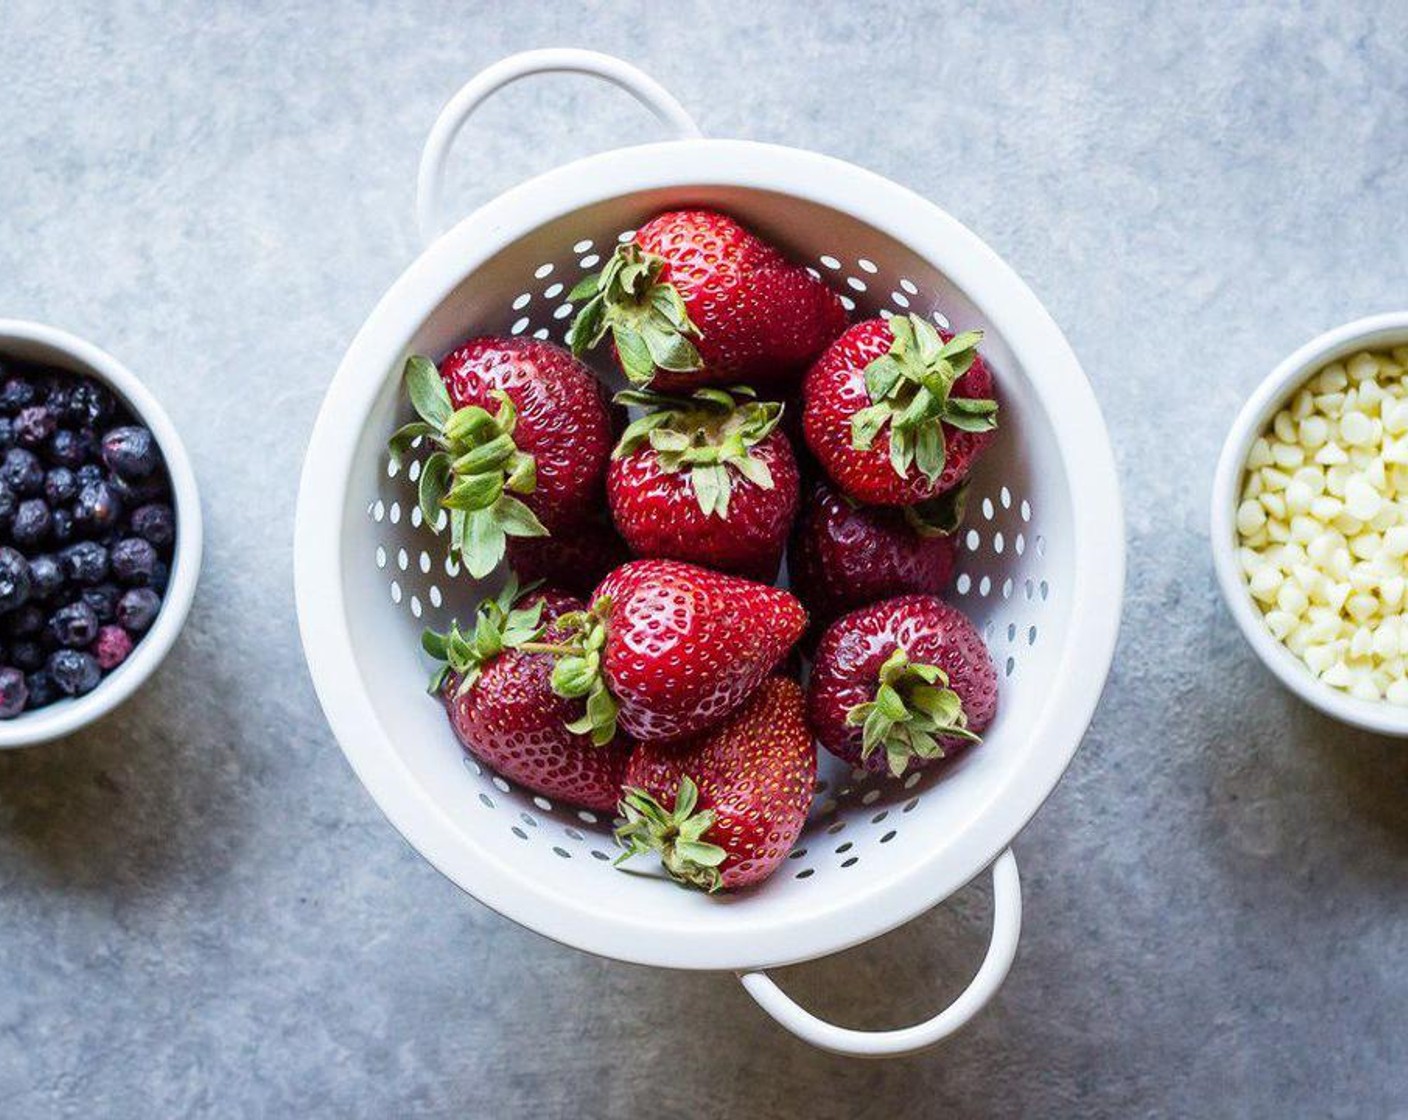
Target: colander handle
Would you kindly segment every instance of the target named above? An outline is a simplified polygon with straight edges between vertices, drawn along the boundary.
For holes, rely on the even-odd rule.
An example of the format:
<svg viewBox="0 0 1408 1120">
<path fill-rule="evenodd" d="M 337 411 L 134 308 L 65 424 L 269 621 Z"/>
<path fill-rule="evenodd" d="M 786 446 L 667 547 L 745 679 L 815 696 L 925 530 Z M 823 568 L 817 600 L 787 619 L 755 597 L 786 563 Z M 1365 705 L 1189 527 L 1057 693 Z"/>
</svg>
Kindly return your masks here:
<svg viewBox="0 0 1408 1120">
<path fill-rule="evenodd" d="M 870 1058 L 891 1057 L 914 1053 L 935 1045 L 964 1026 L 993 997 L 1007 975 L 1014 958 L 1021 928 L 1021 889 L 1015 858 L 1009 848 L 993 862 L 993 933 L 985 959 L 967 989 L 952 1004 L 930 1020 L 906 1028 L 873 1032 L 845 1028 L 823 1021 L 790 999 L 764 970 L 739 973 L 745 989 L 766 1012 L 791 1033 L 818 1048 L 846 1056 Z"/>
<path fill-rule="evenodd" d="M 703 135 L 695 122 L 674 96 L 641 70 L 613 56 L 579 49 L 539 49 L 514 54 L 484 69 L 457 92 L 441 111 L 426 142 L 419 167 L 417 194 L 417 217 L 422 240 L 427 245 L 450 224 L 444 216 L 443 199 L 446 156 L 471 114 L 491 95 L 515 81 L 536 73 L 581 73 L 608 81 L 629 93 L 680 139 L 696 139 Z"/>
</svg>

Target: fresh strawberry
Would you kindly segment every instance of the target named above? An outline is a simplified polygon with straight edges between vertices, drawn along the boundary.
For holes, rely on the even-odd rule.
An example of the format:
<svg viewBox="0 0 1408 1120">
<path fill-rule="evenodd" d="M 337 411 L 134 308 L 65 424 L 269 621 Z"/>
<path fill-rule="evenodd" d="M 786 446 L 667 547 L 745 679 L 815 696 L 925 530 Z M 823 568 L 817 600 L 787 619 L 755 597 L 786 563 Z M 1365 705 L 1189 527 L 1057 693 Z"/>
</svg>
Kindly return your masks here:
<svg viewBox="0 0 1408 1120">
<path fill-rule="evenodd" d="M 812 668 L 807 704 L 810 726 L 823 746 L 850 764 L 897 775 L 951 755 L 969 743 L 976 742 L 995 716 L 997 705 L 997 674 L 980 633 L 962 613 L 937 597 L 902 596 L 866 607 L 837 619 L 822 637 Z"/>
<path fill-rule="evenodd" d="M 785 677 L 768 678 L 749 702 L 721 726 L 673 745 L 642 744 L 631 754 L 620 811 L 626 820 L 615 835 L 626 850 L 618 863 L 636 854 L 657 851 L 669 875 L 681 882 L 711 891 L 749 886 L 767 878 L 785 859 L 806 820 L 816 778 L 816 750 L 805 720 L 802 688 Z"/>
<path fill-rule="evenodd" d="M 799 483 L 796 463 L 787 439 L 777 428 L 783 406 L 754 399 L 751 390 L 706 388 L 682 399 L 639 390 L 618 394 L 617 402 L 651 410 L 628 426 L 613 455 L 607 478 L 608 501 L 617 527 L 637 556 L 680 559 L 769 583 L 775 579 L 797 504 Z"/>
<path fill-rule="evenodd" d="M 950 336 L 917 315 L 863 321 L 847 330 L 810 369 L 805 380 L 803 425 L 808 446 L 837 487 L 856 500 L 868 504 L 906 506 L 924 502 L 965 480 L 976 457 L 991 442 L 997 411 L 991 374 L 976 348 L 981 331 Z"/>
<path fill-rule="evenodd" d="M 593 809 L 610 810 L 617 803 L 631 744 L 621 736 L 598 747 L 587 733 L 570 730 L 568 725 L 582 717 L 583 704 L 557 695 L 551 687 L 553 658 L 519 648 L 536 640 L 552 641 L 562 636 L 555 623 L 562 615 L 583 610 L 582 601 L 553 590 L 521 597 L 512 579 L 500 597 L 480 604 L 473 629 L 467 636 L 456 627 L 442 635 L 427 630 L 422 642 L 428 654 L 447 663 L 435 676 L 431 689 L 445 704 L 453 729 L 466 750 L 507 778 L 537 793 Z"/>
<path fill-rule="evenodd" d="M 617 726 L 636 739 L 655 742 L 679 739 L 715 725 L 739 708 L 786 655 L 806 628 L 807 617 L 799 602 L 786 591 L 673 560 L 635 560 L 613 571 L 597 589 L 586 612 L 558 620 L 570 633 L 557 641 L 529 646 L 558 656 L 552 685 L 561 696 L 587 699 L 586 718 L 576 727 L 590 727 L 599 742 L 611 738 Z"/>
<path fill-rule="evenodd" d="M 410 399 L 420 419 L 395 432 L 390 445 L 393 459 L 400 461 L 417 439 L 426 439 L 437 448 L 424 462 L 419 482 L 420 508 L 427 525 L 438 526 L 442 507 L 447 508 L 452 550 L 460 554 L 472 576 L 481 577 L 493 569 L 503 556 L 507 537 L 539 537 L 580 524 L 600 503 L 613 436 L 612 413 L 603 389 L 589 370 L 559 346 L 531 339 L 478 338 L 464 343 L 442 361 L 439 371 L 426 357 L 414 356 L 406 363 L 405 378 Z"/>
<path fill-rule="evenodd" d="M 859 505 L 822 480 L 814 481 L 801 507 L 788 554 L 792 589 L 806 605 L 816 633 L 846 611 L 890 597 L 908 594 L 937 594 L 947 589 L 952 581 L 957 550 L 955 531 L 961 521 L 965 487 L 961 485 L 921 506 L 900 508 Z"/>
<path fill-rule="evenodd" d="M 587 278 L 570 293 L 570 300 L 584 302 L 568 339 L 578 357 L 610 334 L 618 361 L 630 381 L 664 390 L 681 390 L 701 385 L 746 383 L 775 389 L 795 382 L 808 365 L 846 326 L 846 314 L 836 294 L 730 217 L 707 209 L 663 213 L 645 224 L 628 243 L 618 248 L 599 274 Z"/>
<path fill-rule="evenodd" d="M 508 565 L 524 584 L 540 581 L 584 598 L 588 597 L 597 584 L 612 570 L 630 559 L 630 551 L 603 510 L 590 520 L 544 537 L 510 537 L 507 542 Z"/>
</svg>

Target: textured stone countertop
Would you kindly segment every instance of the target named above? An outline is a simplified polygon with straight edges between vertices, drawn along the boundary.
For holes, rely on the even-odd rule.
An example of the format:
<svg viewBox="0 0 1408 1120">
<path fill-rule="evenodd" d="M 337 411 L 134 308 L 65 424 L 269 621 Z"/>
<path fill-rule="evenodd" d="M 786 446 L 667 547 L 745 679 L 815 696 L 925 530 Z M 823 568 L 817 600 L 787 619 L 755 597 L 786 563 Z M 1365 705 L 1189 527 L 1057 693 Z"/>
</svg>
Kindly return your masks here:
<svg viewBox="0 0 1408 1120">
<path fill-rule="evenodd" d="M 1206 6 L 1201 15 L 1164 4 L 1028 5 L 668 4 L 87 4 L 10 0 L 0 8 L 0 314 L 48 320 L 106 344 L 161 395 L 191 445 L 208 515 L 207 564 L 189 628 L 149 688 L 100 726 L 62 743 L 0 758 L 0 1116 L 29 1117 L 665 1117 L 1408 1116 L 1408 746 L 1336 726 L 1293 700 L 1255 661 L 1222 608 L 1209 565 L 1205 505 L 1214 459 L 1231 414 L 1269 366 L 1318 330 L 1408 302 L 1408 10 L 1401 5 Z M 868 1065 L 812 1052 L 767 1021 L 729 975 L 682 975 L 613 963 L 561 948 L 494 915 L 441 878 L 394 833 L 354 777 L 324 724 L 299 652 L 290 581 L 296 473 L 322 392 L 354 330 L 417 250 L 411 209 L 419 145 L 443 100 L 480 66 L 522 47 L 570 44 L 617 52 L 645 66 L 694 111 L 707 132 L 815 148 L 871 167 L 937 201 L 982 235 L 1033 285 L 1084 360 L 1111 428 L 1127 500 L 1130 574 L 1118 660 L 1083 751 L 1015 848 L 1023 867 L 1027 926 L 1013 973 L 993 1005 L 960 1037 L 924 1057 Z M 933 1010 L 971 974 L 987 933 L 987 887 L 975 887 L 944 908 L 859 950 L 783 973 L 792 992 L 856 1026 L 900 1025 Z M 462 147 L 453 190 L 465 208 L 550 163 L 654 132 L 623 95 L 554 78 L 496 101 Z"/>
</svg>

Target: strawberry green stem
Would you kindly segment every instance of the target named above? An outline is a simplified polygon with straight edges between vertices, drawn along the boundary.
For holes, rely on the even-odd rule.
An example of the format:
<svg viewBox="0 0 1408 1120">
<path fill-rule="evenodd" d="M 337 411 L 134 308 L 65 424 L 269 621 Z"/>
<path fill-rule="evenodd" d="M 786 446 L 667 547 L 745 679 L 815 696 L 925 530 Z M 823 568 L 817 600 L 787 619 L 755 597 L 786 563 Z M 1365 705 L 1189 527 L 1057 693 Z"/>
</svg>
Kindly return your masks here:
<svg viewBox="0 0 1408 1120">
<path fill-rule="evenodd" d="M 630 241 L 618 247 L 598 274 L 585 278 L 568 295 L 571 302 L 586 301 L 575 318 L 566 340 L 576 357 L 597 346 L 610 332 L 627 379 L 638 385 L 648 385 L 658 368 L 676 373 L 699 369 L 704 363 L 689 336 L 701 337 L 700 331 L 691 320 L 679 291 L 660 277 L 668 265 L 664 258 L 644 252 L 639 246 Z"/>
<path fill-rule="evenodd" d="M 619 705 L 608 689 L 603 671 L 602 660 L 607 638 L 607 623 L 611 607 L 610 596 L 600 596 L 587 610 L 565 614 L 555 620 L 555 629 L 567 633 L 572 641 L 547 644 L 534 643 L 528 652 L 543 652 L 557 658 L 552 670 L 551 685 L 556 694 L 568 699 L 585 699 L 585 714 L 565 725 L 575 734 L 589 734 L 594 745 L 603 745 L 615 738 Z"/>
<path fill-rule="evenodd" d="M 949 688 L 948 675 L 938 666 L 911 661 L 903 648 L 896 648 L 880 668 L 878 685 L 873 700 L 856 705 L 846 713 L 848 725 L 862 727 L 862 759 L 867 759 L 878 749 L 884 749 L 890 770 L 896 776 L 902 775 L 913 758 L 925 760 L 946 757 L 940 739 L 947 737 L 979 742 L 981 738 L 967 729 L 967 717 L 958 694 Z"/>
<path fill-rule="evenodd" d="M 891 466 L 900 477 L 908 477 L 910 467 L 916 467 L 933 484 L 943 473 L 946 456 L 944 426 L 977 433 L 996 428 L 997 403 L 992 400 L 951 396 L 952 387 L 974 363 L 982 331 L 964 332 L 945 342 L 933 324 L 913 313 L 889 319 L 893 341 L 889 352 L 871 362 L 863 372 L 870 405 L 851 416 L 851 443 L 855 449 L 868 450 L 885 425 L 889 425 Z"/>
<path fill-rule="evenodd" d="M 703 514 L 727 519 L 731 496 L 737 478 L 769 491 L 776 485 L 766 462 L 752 454 L 752 450 L 775 430 L 784 412 L 782 403 L 757 400 L 753 389 L 741 385 L 731 389 L 703 388 L 686 397 L 668 396 L 645 390 L 631 390 L 617 394 L 615 403 L 647 409 L 625 429 L 613 453 L 613 459 L 629 455 L 647 443 L 654 452 L 661 471 L 686 474 Z"/>
<path fill-rule="evenodd" d="M 420 419 L 400 428 L 388 441 L 392 461 L 399 464 L 418 441 L 428 441 L 435 449 L 422 464 L 418 487 L 419 506 L 424 523 L 438 533 L 442 510 L 447 511 L 451 552 L 458 555 L 474 578 L 483 578 L 502 560 L 508 536 L 546 536 L 547 531 L 530 508 L 515 495 L 528 495 L 536 490 L 536 463 L 534 457 L 518 449 L 512 437 L 517 421 L 517 410 L 509 396 L 500 389 L 492 393 L 499 405 L 495 414 L 474 405 L 455 410 L 435 363 L 417 354 L 406 362 L 404 377 L 409 398 Z"/>
<path fill-rule="evenodd" d="M 697 785 L 690 777 L 684 775 L 677 790 L 674 809 L 667 809 L 646 791 L 632 787 L 625 788 L 619 809 L 626 822 L 615 831 L 616 841 L 625 849 L 615 862 L 618 866 L 635 855 L 657 851 L 667 873 L 680 883 L 716 893 L 723 885 L 720 866 L 727 858 L 726 849 L 703 839 L 715 822 L 715 813 L 710 809 L 695 811 L 699 793 Z"/>
<path fill-rule="evenodd" d="M 445 634 L 427 628 L 422 635 L 422 648 L 433 658 L 444 663 L 431 679 L 429 692 L 439 695 L 452 673 L 459 678 L 458 691 L 463 692 L 475 682 L 484 666 L 507 649 L 522 649 L 534 644 L 544 631 L 541 600 L 526 610 L 514 607 L 518 600 L 533 588 L 520 589 L 517 579 L 512 574 L 498 595 L 482 601 L 476 609 L 474 626 L 467 636 L 454 622 Z"/>
</svg>

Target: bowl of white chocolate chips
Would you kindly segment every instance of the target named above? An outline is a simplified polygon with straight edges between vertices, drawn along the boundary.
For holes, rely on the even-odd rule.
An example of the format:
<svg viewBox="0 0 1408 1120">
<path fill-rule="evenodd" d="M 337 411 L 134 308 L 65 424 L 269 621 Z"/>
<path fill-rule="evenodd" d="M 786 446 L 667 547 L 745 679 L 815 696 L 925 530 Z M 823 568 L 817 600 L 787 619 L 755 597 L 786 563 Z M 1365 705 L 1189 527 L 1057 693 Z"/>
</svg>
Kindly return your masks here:
<svg viewBox="0 0 1408 1120">
<path fill-rule="evenodd" d="M 1387 734 L 1408 734 L 1408 311 L 1365 318 L 1321 335 L 1283 361 L 1252 396 L 1234 422 L 1217 467 L 1212 504 L 1212 543 L 1217 576 L 1229 608 L 1252 647 L 1283 683 L 1316 708 L 1342 721 Z"/>
</svg>

